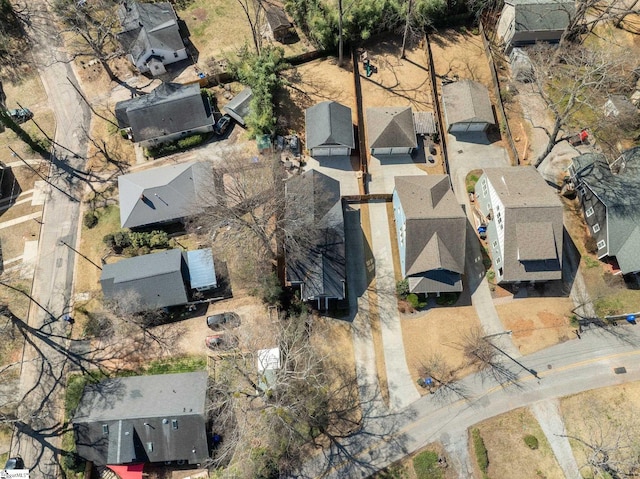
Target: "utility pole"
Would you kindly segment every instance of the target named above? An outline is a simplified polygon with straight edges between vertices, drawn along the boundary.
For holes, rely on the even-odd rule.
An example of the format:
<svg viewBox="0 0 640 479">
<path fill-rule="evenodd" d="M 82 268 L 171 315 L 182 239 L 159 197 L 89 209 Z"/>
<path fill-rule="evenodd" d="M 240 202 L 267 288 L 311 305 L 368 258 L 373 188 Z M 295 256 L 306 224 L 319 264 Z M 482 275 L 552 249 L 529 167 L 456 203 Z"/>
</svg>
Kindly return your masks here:
<svg viewBox="0 0 640 479">
<path fill-rule="evenodd" d="M 63 240 L 60 240 L 60 244 L 67 246 L 68 248 L 92 264 L 100 270 L 102 270 L 102 267 L 98 265 L 89 258 L 71 246 Z"/>
</svg>

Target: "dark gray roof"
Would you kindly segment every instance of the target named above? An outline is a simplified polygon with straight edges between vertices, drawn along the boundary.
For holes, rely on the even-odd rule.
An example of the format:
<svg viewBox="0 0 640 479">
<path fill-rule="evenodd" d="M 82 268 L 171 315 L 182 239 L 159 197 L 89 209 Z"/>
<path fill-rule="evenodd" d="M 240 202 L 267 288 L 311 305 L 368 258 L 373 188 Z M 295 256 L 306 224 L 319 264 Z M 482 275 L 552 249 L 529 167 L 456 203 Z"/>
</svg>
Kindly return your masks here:
<svg viewBox="0 0 640 479">
<path fill-rule="evenodd" d="M 117 301 L 123 299 L 131 304 L 121 303 L 122 307 L 133 312 L 156 309 L 176 305 L 186 304 L 188 300 L 186 285 L 188 270 L 182 250 L 176 249 L 171 250 L 124 259 L 116 263 L 104 264 L 100 280 L 105 299 Z"/>
<path fill-rule="evenodd" d="M 190 463 L 203 462 L 208 456 L 208 450 L 205 426 L 205 406 L 208 377 L 206 371 L 189 373 L 126 377 L 109 379 L 86 386 L 72 422 L 76 433 L 76 446 L 79 454 L 97 465 L 130 463 L 135 462 L 158 462 L 184 460 Z"/>
<path fill-rule="evenodd" d="M 353 149 L 355 144 L 351 110 L 350 108 L 334 101 L 325 101 L 308 108 L 305 112 L 306 140 L 307 149 L 312 149 L 321 146 L 345 146 Z"/>
<path fill-rule="evenodd" d="M 564 30 L 569 23 L 570 19 L 575 13 L 575 2 L 571 0 L 507 0 L 506 3 L 514 5 L 515 13 L 515 32 L 543 31 L 553 31 Z"/>
<path fill-rule="evenodd" d="M 413 293 L 436 293 L 459 292 L 463 290 L 462 275 L 458 273 L 440 269 L 441 270 L 431 270 L 426 272 L 421 275 L 407 277 L 409 285 L 409 291 Z"/>
<path fill-rule="evenodd" d="M 287 29 L 292 27 L 293 25 L 287 16 L 283 8 L 275 5 L 271 5 L 267 4 L 265 7 L 265 13 L 266 19 L 270 27 L 274 32 L 281 29 Z"/>
<path fill-rule="evenodd" d="M 311 232 L 310 237 L 302 241 L 303 251 L 288 252 L 286 264 L 287 280 L 293 283 L 301 284 L 302 300 L 321 297 L 344 299 L 344 288 L 346 273 L 344 230 L 344 221 L 339 182 L 315 170 L 310 170 L 298 176 L 293 177 L 286 183 L 285 192 L 287 199 L 287 215 L 289 223 L 296 222 L 298 230 L 302 229 L 304 234 Z"/>
<path fill-rule="evenodd" d="M 120 128 L 131 128 L 134 141 L 138 142 L 157 139 L 176 133 L 200 128 L 214 124 L 214 117 L 207 101 L 202 96 L 198 84 L 183 85 L 174 83 L 162 83 L 149 94 L 116 103 L 115 108 L 115 114 Z"/>
<path fill-rule="evenodd" d="M 504 207 L 504 255 L 502 262 L 505 282 L 528 281 L 539 281 L 560 279 L 562 274 L 563 222 L 563 206 L 556 192 L 547 184 L 533 166 L 519 167 L 489 168 L 484 169 L 484 174 L 493 187 Z"/>
<path fill-rule="evenodd" d="M 205 163 L 198 162 L 173 165 L 151 169 L 118 177 L 121 227 L 126 228 L 133 228 L 148 225 L 179 220 L 187 216 L 201 212 L 202 208 L 197 200 L 198 196 L 204 185 L 211 177 Z"/>
<path fill-rule="evenodd" d="M 468 221 L 451 188 L 448 175 L 417 175 L 395 177 L 395 191 L 402 206 L 406 219 L 405 275 L 409 277 L 418 275 L 423 279 L 413 281 L 422 288 L 427 287 L 435 288 L 428 292 L 459 291 L 461 286 L 460 274 L 464 273 L 466 226 Z M 438 281 L 443 281 L 442 290 L 437 287 Z M 421 290 L 416 292 L 426 292 Z"/>
<path fill-rule="evenodd" d="M 368 143 L 370 148 L 417 147 L 417 142 L 412 111 L 411 107 L 379 107 L 375 108 L 367 108 L 367 119 L 366 119 Z"/>
<path fill-rule="evenodd" d="M 121 4 L 117 11 L 118 17 L 122 26 L 122 30 L 118 37 L 125 50 L 131 54 L 136 64 L 145 54 L 149 55 L 152 49 L 178 51 L 185 48 L 180 33 L 175 12 L 171 4 L 167 2 L 155 3 L 140 3 L 129 0 Z"/>
<path fill-rule="evenodd" d="M 467 122 L 485 122 L 490 124 L 494 124 L 494 119 L 491 102 L 488 90 L 483 84 L 469 80 L 461 80 L 442 86 L 443 101 L 449 126 L 456 123 Z"/>
<path fill-rule="evenodd" d="M 624 273 L 640 271 L 640 210 L 638 206 L 640 199 L 640 146 L 626 151 L 613 163 L 615 175 L 611 170 L 605 156 L 597 153 L 590 153 L 581 155 L 573 159 L 573 167 L 576 172 L 576 183 L 583 184 L 593 191 L 606 208 L 608 228 L 608 250 L 610 256 L 615 256 L 619 266 Z"/>
<path fill-rule="evenodd" d="M 251 88 L 247 87 L 239 93 L 230 101 L 225 105 L 222 109 L 241 125 L 245 126 L 245 117 L 249 114 L 251 101 L 253 97 Z"/>
</svg>

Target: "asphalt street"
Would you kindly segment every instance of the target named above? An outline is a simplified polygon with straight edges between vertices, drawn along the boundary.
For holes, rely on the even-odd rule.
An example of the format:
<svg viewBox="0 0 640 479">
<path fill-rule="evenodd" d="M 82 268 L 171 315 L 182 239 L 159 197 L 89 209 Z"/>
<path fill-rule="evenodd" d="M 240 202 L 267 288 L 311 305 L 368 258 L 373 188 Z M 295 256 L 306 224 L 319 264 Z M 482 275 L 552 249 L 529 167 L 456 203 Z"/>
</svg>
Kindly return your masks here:
<svg viewBox="0 0 640 479">
<path fill-rule="evenodd" d="M 70 310 L 75 253 L 60 241 L 76 247 L 80 197 L 83 186 L 81 171 L 87 146 L 82 129 L 88 131 L 90 116 L 89 109 L 69 81 L 76 82 L 74 73 L 64 52 L 53 19 L 44 2 L 34 2 L 27 5 L 31 13 L 31 23 L 26 29 L 33 43 L 34 57 L 52 109 L 56 119 L 56 158 L 50 167 L 50 184 L 44 210 L 37 262 L 33 283 L 32 296 L 35 301 L 30 304 L 28 320 L 29 334 L 25 345 L 20 382 L 20 396 L 22 400 L 19 410 L 21 422 L 17 423 L 10 454 L 22 456 L 32 479 L 58 477 L 63 409 L 61 394 L 68 357 L 66 353 L 66 328 L 70 327 L 60 318 Z"/>
<path fill-rule="evenodd" d="M 402 411 L 364 418 L 364 429 L 342 449 L 326 452 L 309 461 L 299 477 L 318 477 L 327 471 L 326 478 L 365 477 L 434 441 L 450 442 L 452 437 L 464 435 L 468 427 L 486 419 L 520 407 L 593 389 L 640 380 L 639 350 L 640 338 L 638 326 L 619 326 L 612 332 L 596 329 L 583 333 L 582 338 L 563 343 L 519 359 L 525 368 L 513 363 L 510 368 L 520 376 L 515 384 L 500 385 L 492 376 L 475 374 L 464 379 L 458 385 L 459 394 L 434 394 L 423 397 Z M 626 374 L 615 374 L 613 369 L 622 366 L 626 368 Z"/>
</svg>

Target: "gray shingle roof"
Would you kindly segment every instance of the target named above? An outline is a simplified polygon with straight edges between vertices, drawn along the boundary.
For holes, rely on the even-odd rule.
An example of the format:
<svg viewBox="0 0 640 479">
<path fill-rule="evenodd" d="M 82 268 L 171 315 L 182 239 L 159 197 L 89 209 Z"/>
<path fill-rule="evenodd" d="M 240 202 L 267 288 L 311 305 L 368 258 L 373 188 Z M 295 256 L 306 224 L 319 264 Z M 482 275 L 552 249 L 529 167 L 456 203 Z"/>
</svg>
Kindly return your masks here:
<svg viewBox="0 0 640 479">
<path fill-rule="evenodd" d="M 461 80 L 442 86 L 443 97 L 443 101 L 449 126 L 456 123 L 467 122 L 485 122 L 491 124 L 495 124 L 491 102 L 487 88 L 483 84 L 469 80 Z"/>
<path fill-rule="evenodd" d="M 287 256 L 286 268 L 288 281 L 301 284 L 303 300 L 320 297 L 325 297 L 343 299 L 346 274 L 344 231 L 344 221 L 339 182 L 315 170 L 310 170 L 287 181 L 285 192 L 287 196 L 287 215 L 295 216 L 295 221 L 299 221 L 313 230 L 311 237 L 304 241 L 306 250 L 296 252 Z"/>
<path fill-rule="evenodd" d="M 222 109 L 241 125 L 245 126 L 245 117 L 249 114 L 251 101 L 253 96 L 251 88 L 247 87 L 239 93 L 230 101 L 225 105 Z"/>
<path fill-rule="evenodd" d="M 495 190 L 504 207 L 504 256 L 502 260 L 504 276 L 503 280 L 507 282 L 524 281 L 539 281 L 560 279 L 562 274 L 563 222 L 563 206 L 556 192 L 547 184 L 533 166 L 522 167 L 484 168 L 484 174 Z"/>
<path fill-rule="evenodd" d="M 419 276 L 424 279 L 414 280 L 416 287 L 433 287 L 429 292 L 443 291 L 461 291 L 460 276 L 464 271 L 467 219 L 451 188 L 448 175 L 417 175 L 395 177 L 395 190 L 403 209 L 406 219 L 405 276 Z M 440 288 L 436 288 L 439 282 L 443 283 Z M 454 274 L 449 274 L 442 271 L 443 269 Z M 415 292 L 424 292 L 424 290 L 415 290 Z"/>
<path fill-rule="evenodd" d="M 129 0 L 120 5 L 117 12 L 123 30 L 118 37 L 123 46 L 132 56 L 136 64 L 142 56 L 149 53 L 153 49 L 175 51 L 185 49 L 180 33 L 175 12 L 171 4 L 167 2 L 153 3 L 140 3 Z"/>
<path fill-rule="evenodd" d="M 334 101 L 325 101 L 308 108 L 305 112 L 306 144 L 308 150 L 320 146 L 345 146 L 353 149 L 355 145 L 351 109 L 341 104 Z"/>
<path fill-rule="evenodd" d="M 132 304 L 122 303 L 122 307 L 133 312 L 156 309 L 176 305 L 186 304 L 189 300 L 186 285 L 188 270 L 182 251 L 178 249 L 173 249 L 167 251 L 127 258 L 114 263 L 103 265 L 100 281 L 105 299 L 116 301 L 123 298 Z"/>
<path fill-rule="evenodd" d="M 172 165 L 119 176 L 118 180 L 121 226 L 125 228 L 132 228 L 177 220 L 201 212 L 202 208 L 197 200 L 199 193 L 206 182 L 212 178 L 205 163 L 196 162 Z"/>
<path fill-rule="evenodd" d="M 564 30 L 569 23 L 570 19 L 575 13 L 575 2 L 563 0 L 511 0 L 506 3 L 513 4 L 515 9 L 515 32 L 543 31 L 553 31 Z"/>
<path fill-rule="evenodd" d="M 189 130 L 193 130 L 214 124 L 214 118 L 209 106 L 202 96 L 198 84 L 182 85 L 174 83 L 162 83 L 149 94 L 116 103 L 115 108 L 115 114 L 120 128 L 132 128 L 134 141 L 138 142 L 156 139 L 160 139 L 165 136 Z"/>
<path fill-rule="evenodd" d="M 620 170 L 617 175 L 612 172 L 604 155 L 595 153 L 584 154 L 574 158 L 573 165 L 577 174 L 576 178 L 578 184 L 583 183 L 588 186 L 606 207 L 608 230 L 608 245 L 609 256 L 615 256 L 622 271 L 626 273 L 640 270 L 640 208 L 638 207 L 640 186 L 640 146 L 624 152 L 614 165 Z"/>
<path fill-rule="evenodd" d="M 270 27 L 274 32 L 280 29 L 291 28 L 293 25 L 287 16 L 283 8 L 275 5 L 271 5 L 267 4 L 265 7 L 265 16 L 268 23 Z"/>
<path fill-rule="evenodd" d="M 367 108 L 366 118 L 368 144 L 370 148 L 417 147 L 417 142 L 413 116 L 411 107 L 377 107 L 375 108 Z"/>
<path fill-rule="evenodd" d="M 208 374 L 203 371 L 190 373 L 126 377 L 109 379 L 86 386 L 72 422 L 77 436 L 77 450 L 80 455 L 98 465 L 138 462 L 157 462 L 183 460 L 193 463 L 203 462 L 208 456 L 205 423 L 205 408 Z"/>
</svg>

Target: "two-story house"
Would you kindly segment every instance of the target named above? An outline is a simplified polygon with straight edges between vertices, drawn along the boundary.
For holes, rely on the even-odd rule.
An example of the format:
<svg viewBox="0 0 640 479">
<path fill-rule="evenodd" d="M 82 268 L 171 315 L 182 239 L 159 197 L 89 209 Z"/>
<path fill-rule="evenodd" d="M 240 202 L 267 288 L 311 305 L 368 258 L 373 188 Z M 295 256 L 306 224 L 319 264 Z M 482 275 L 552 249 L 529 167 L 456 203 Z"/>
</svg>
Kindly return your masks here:
<svg viewBox="0 0 640 479">
<path fill-rule="evenodd" d="M 604 155 L 597 153 L 587 153 L 574 158 L 569 169 L 572 181 L 575 186 L 591 236 L 595 239 L 598 258 L 614 260 L 622 274 L 640 272 L 640 212 L 637 199 L 633 193 L 640 190 L 640 146 L 626 151 L 610 165 Z"/>
<path fill-rule="evenodd" d="M 563 223 L 563 206 L 556 192 L 550 188 L 533 166 L 519 167 L 486 168 L 476 184 L 477 205 L 487 221 L 487 240 L 497 283 L 531 283 L 562 279 Z"/>
</svg>

